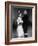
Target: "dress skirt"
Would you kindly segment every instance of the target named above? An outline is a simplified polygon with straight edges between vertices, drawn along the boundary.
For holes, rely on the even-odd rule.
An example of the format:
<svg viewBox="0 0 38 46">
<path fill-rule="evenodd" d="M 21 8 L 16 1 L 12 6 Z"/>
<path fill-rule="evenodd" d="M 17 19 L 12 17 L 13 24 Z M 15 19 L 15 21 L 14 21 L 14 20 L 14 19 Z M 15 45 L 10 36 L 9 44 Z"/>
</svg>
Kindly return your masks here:
<svg viewBox="0 0 38 46">
<path fill-rule="evenodd" d="M 22 25 L 18 25 L 17 28 L 17 33 L 19 38 L 22 37 L 24 37 L 24 33 Z"/>
</svg>

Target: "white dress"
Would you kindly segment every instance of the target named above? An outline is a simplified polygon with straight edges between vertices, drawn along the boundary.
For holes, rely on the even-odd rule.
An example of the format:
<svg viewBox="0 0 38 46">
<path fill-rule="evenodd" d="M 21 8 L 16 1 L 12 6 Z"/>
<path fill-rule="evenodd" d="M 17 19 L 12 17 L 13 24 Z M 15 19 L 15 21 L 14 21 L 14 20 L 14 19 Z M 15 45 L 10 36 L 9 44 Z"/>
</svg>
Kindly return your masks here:
<svg viewBox="0 0 38 46">
<path fill-rule="evenodd" d="M 19 38 L 22 37 L 24 37 L 24 33 L 23 29 L 22 24 L 19 25 L 19 23 L 24 23 L 23 22 L 21 17 L 18 17 L 17 22 L 18 26 L 17 27 L 17 33 Z"/>
</svg>

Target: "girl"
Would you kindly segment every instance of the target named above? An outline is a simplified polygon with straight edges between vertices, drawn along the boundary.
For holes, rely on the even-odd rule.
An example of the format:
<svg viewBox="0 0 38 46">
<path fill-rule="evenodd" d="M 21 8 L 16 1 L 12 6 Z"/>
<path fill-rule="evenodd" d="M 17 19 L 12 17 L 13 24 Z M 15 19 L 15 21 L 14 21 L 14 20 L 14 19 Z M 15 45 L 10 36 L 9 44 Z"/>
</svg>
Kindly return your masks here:
<svg viewBox="0 0 38 46">
<path fill-rule="evenodd" d="M 22 25 L 23 23 L 23 21 L 21 15 L 23 14 L 20 13 L 17 19 L 17 33 L 19 38 L 22 37 L 24 37 L 24 33 Z"/>
</svg>

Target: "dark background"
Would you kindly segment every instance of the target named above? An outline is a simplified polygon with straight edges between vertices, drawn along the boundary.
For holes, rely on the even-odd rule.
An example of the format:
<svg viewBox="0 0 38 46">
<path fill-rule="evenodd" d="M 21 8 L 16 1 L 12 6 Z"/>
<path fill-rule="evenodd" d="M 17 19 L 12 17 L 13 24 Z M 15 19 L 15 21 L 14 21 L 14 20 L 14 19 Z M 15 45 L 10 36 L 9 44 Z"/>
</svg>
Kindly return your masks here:
<svg viewBox="0 0 38 46">
<path fill-rule="evenodd" d="M 28 33 L 28 37 L 31 37 L 32 36 L 32 8 L 31 7 L 14 7 L 14 6 L 11 7 L 11 36 L 12 38 L 16 38 L 17 37 L 17 33 L 16 30 L 14 30 L 13 25 L 14 25 L 14 21 L 16 21 L 17 17 L 18 17 L 19 13 L 18 13 L 18 10 L 20 10 L 22 14 L 22 17 L 24 17 L 23 19 L 25 21 L 23 26 L 23 29 L 25 24 L 26 24 L 25 29 L 26 31 L 24 31 L 24 33 Z M 27 10 L 27 14 L 26 15 L 24 14 L 24 10 Z M 24 16 L 25 16 L 25 17 Z"/>
</svg>

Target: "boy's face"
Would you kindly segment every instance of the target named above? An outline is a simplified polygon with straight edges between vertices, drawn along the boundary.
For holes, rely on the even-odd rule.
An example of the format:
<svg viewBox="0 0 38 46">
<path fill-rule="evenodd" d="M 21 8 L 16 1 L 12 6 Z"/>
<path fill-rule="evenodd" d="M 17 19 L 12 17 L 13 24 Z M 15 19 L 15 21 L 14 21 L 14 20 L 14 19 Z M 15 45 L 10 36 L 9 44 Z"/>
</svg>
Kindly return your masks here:
<svg viewBox="0 0 38 46">
<path fill-rule="evenodd" d="M 27 14 L 27 10 L 24 10 L 24 14 L 26 15 Z"/>
</svg>

